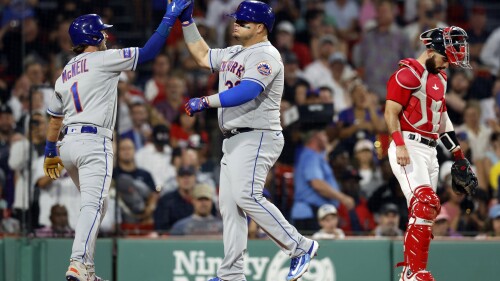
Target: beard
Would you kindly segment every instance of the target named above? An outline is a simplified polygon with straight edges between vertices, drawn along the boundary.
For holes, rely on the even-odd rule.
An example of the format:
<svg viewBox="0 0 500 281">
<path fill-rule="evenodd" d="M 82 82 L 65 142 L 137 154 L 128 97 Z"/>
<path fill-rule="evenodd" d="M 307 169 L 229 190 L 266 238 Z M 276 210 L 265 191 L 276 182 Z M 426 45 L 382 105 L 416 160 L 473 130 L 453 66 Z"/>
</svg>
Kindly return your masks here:
<svg viewBox="0 0 500 281">
<path fill-rule="evenodd" d="M 435 57 L 434 56 L 430 58 L 428 58 L 425 62 L 425 64 L 427 71 L 433 74 L 438 74 L 440 71 L 441 70 L 437 68 L 436 65 Z"/>
</svg>

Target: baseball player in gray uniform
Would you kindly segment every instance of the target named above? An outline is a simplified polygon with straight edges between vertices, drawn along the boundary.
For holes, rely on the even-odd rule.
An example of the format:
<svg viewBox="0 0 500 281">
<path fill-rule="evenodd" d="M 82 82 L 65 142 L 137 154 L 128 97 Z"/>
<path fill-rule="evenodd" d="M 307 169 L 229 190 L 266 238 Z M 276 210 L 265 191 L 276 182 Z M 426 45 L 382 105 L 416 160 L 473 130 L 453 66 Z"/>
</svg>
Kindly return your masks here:
<svg viewBox="0 0 500 281">
<path fill-rule="evenodd" d="M 304 237 L 288 222 L 277 208 L 262 196 L 266 176 L 280 155 L 284 144 L 279 112 L 284 84 L 284 71 L 280 53 L 268 40 L 267 36 L 272 30 L 274 22 L 274 15 L 271 8 L 265 3 L 257 1 L 243 1 L 232 16 L 236 19 L 233 30 L 233 36 L 242 44 L 222 49 L 210 49 L 200 35 L 192 18 L 192 4 L 179 17 L 183 25 L 184 38 L 193 57 L 200 66 L 219 72 L 219 94 L 189 100 L 185 107 L 188 115 L 210 108 L 218 108 L 219 126 L 225 137 L 222 149 L 224 154 L 221 163 L 219 204 L 224 226 L 223 233 L 224 250 L 225 256 L 215 278 L 209 281 L 239 281 L 246 280 L 243 271 L 243 257 L 247 250 L 247 214 L 261 226 L 281 249 L 291 257 L 291 266 L 286 280 L 297 280 L 307 271 L 311 259 L 315 256 L 319 246 L 317 242 Z"/>
<path fill-rule="evenodd" d="M 66 279 L 76 281 L 97 281 L 102 279 L 95 275 L 94 258 L 95 243 L 100 224 L 106 212 L 108 192 L 112 176 L 113 164 L 112 139 L 116 116 L 117 100 L 117 85 L 121 71 L 135 70 L 136 65 L 153 59 L 160 51 L 177 17 L 191 1 L 187 0 L 175 0 L 167 6 L 167 11 L 156 31 L 142 48 L 130 48 L 107 50 L 106 44 L 107 36 L 105 30 L 113 26 L 104 24 L 99 16 L 95 14 L 83 15 L 74 20 L 70 26 L 69 33 L 77 56 L 68 62 L 55 84 L 55 90 L 47 110 L 51 117 L 48 130 L 45 152 L 44 173 L 56 180 L 64 166 L 75 184 L 81 193 L 80 213 L 76 227 L 69 268 L 66 274 Z M 62 126 L 64 137 L 59 144 L 60 158 L 56 144 Z"/>
</svg>

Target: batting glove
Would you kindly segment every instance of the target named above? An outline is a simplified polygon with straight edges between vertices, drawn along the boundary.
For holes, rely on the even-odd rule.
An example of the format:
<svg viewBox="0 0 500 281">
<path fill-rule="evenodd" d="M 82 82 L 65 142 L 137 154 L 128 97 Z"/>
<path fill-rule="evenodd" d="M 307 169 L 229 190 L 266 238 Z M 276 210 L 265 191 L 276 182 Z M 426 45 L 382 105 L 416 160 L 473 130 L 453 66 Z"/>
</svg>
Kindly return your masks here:
<svg viewBox="0 0 500 281">
<path fill-rule="evenodd" d="M 177 17 L 190 5 L 191 5 L 191 0 L 172 0 L 167 6 L 167 10 L 164 16 L 164 18 L 169 26 L 173 26 Z"/>
<path fill-rule="evenodd" d="M 192 17 L 194 6 L 194 0 L 192 0 L 188 6 L 188 7 L 183 10 L 179 17 L 178 17 L 184 27 L 185 26 L 189 25 L 194 22 Z"/>
<path fill-rule="evenodd" d="M 185 105 L 185 110 L 188 116 L 193 116 L 194 113 L 200 112 L 204 110 L 205 109 L 209 108 L 209 105 L 207 97 L 203 97 L 199 98 L 193 98 L 188 101 Z"/>
<path fill-rule="evenodd" d="M 60 177 L 60 172 L 63 170 L 64 166 L 61 159 L 60 158 L 57 154 L 56 142 L 54 142 L 46 141 L 45 154 L 44 164 L 43 168 L 45 175 L 50 177 L 50 178 L 54 180 Z"/>
</svg>

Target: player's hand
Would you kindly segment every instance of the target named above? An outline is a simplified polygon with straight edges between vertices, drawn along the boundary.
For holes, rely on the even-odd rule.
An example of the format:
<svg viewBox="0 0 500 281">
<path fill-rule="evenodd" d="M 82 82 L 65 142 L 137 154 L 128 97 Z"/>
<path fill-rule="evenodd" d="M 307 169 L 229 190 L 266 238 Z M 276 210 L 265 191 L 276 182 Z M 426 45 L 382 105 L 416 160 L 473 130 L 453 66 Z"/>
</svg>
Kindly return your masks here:
<svg viewBox="0 0 500 281">
<path fill-rule="evenodd" d="M 194 0 L 191 0 L 189 5 L 185 8 L 179 16 L 179 19 L 183 25 L 188 25 L 192 23 L 193 22 L 192 13 L 193 15 L 194 4 Z"/>
<path fill-rule="evenodd" d="M 54 180 L 60 177 L 60 173 L 63 169 L 64 167 L 62 161 L 59 156 L 54 156 L 56 157 L 45 157 L 43 169 L 46 176 L 48 176 L 52 179 Z"/>
<path fill-rule="evenodd" d="M 171 0 L 167 6 L 166 16 L 167 14 L 176 18 L 177 17 L 190 5 L 191 5 L 191 0 L 173 0 L 172 2 Z"/>
<path fill-rule="evenodd" d="M 410 164 L 410 159 L 409 154 L 405 145 L 400 145 L 402 146 L 396 146 L 396 151 L 397 163 L 402 166 L 405 166 Z"/>
<path fill-rule="evenodd" d="M 187 115 L 192 117 L 194 113 L 200 112 L 207 108 L 209 108 L 209 105 L 207 97 L 203 97 L 199 98 L 193 98 L 188 101 L 185 105 L 185 110 Z"/>
</svg>

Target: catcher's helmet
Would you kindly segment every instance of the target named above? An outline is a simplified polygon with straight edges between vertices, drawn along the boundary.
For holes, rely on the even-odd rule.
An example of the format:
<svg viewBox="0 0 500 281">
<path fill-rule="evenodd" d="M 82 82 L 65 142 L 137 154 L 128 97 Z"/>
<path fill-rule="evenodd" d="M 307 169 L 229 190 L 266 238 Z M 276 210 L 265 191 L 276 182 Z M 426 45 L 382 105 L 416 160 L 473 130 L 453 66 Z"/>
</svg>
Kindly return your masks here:
<svg viewBox="0 0 500 281">
<path fill-rule="evenodd" d="M 465 68 L 471 68 L 469 61 L 469 50 L 467 40 L 468 37 L 466 32 L 462 28 L 454 26 L 443 28 L 436 28 L 425 31 L 419 36 L 428 49 L 433 49 L 438 53 L 448 58 L 448 59 L 451 64 Z"/>
<path fill-rule="evenodd" d="M 96 14 L 86 14 L 88 15 L 83 15 L 75 19 L 71 24 L 69 28 L 69 32 L 73 45 L 76 46 L 84 44 L 87 45 L 96 46 L 100 44 L 104 38 L 104 36 L 101 31 L 112 27 L 114 25 L 108 25 L 103 23 L 101 17 Z"/>
<path fill-rule="evenodd" d="M 272 31 L 275 20 L 275 16 L 273 12 L 271 7 L 265 3 L 258 1 L 253 1 L 248 0 L 241 2 L 237 9 L 234 13 L 227 15 L 239 20 L 244 20 L 244 21 L 260 23 L 264 24 L 268 31 L 268 33 Z"/>
</svg>

